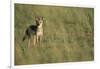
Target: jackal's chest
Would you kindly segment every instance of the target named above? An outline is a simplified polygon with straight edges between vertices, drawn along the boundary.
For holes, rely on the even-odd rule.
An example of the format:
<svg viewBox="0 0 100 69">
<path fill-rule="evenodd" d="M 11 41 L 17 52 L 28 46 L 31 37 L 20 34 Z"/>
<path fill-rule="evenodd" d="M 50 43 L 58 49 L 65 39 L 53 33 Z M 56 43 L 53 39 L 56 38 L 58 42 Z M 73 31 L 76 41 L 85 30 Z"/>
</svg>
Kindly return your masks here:
<svg viewBox="0 0 100 69">
<path fill-rule="evenodd" d="M 43 30 L 44 29 L 41 28 L 37 29 L 37 35 L 43 35 Z"/>
</svg>

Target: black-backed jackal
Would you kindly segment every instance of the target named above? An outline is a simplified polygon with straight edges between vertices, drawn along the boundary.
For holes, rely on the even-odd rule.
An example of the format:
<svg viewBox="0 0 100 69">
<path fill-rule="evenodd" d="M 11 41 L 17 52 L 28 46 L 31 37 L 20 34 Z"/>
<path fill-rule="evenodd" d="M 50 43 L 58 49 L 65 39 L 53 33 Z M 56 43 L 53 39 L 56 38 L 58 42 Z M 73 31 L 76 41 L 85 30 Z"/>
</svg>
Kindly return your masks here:
<svg viewBox="0 0 100 69">
<path fill-rule="evenodd" d="M 33 44 L 35 46 L 37 43 L 40 43 L 42 39 L 43 36 L 43 27 L 42 27 L 43 26 L 43 17 L 35 17 L 35 22 L 36 22 L 36 25 L 31 25 L 26 29 L 24 37 L 23 37 L 23 42 L 25 39 L 28 38 L 28 46 L 30 46 L 30 43 L 31 45 Z M 30 42 L 32 38 L 32 42 Z M 32 44 L 31 44 L 32 43 Z"/>
</svg>

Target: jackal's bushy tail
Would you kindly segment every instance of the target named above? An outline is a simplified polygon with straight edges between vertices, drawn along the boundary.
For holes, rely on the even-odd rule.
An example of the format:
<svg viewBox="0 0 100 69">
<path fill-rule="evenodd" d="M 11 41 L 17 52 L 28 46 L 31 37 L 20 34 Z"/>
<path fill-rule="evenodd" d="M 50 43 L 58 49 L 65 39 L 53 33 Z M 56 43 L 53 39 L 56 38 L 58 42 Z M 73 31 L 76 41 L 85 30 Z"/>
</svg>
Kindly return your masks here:
<svg viewBox="0 0 100 69">
<path fill-rule="evenodd" d="M 23 42 L 26 38 L 26 37 L 25 34 L 22 40 Z"/>
</svg>

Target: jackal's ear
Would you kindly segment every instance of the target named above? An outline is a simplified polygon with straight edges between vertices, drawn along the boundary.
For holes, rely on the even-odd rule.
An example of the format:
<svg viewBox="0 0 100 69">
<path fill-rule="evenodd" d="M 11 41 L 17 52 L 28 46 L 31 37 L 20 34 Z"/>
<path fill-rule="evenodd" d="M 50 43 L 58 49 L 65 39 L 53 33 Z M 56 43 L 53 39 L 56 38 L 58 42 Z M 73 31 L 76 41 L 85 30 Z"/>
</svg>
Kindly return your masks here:
<svg viewBox="0 0 100 69">
<path fill-rule="evenodd" d="M 39 17 L 35 16 L 35 20 L 38 20 L 38 18 Z"/>
<path fill-rule="evenodd" d="M 43 16 L 40 16 L 39 19 L 42 20 L 43 20 Z"/>
<path fill-rule="evenodd" d="M 41 16 L 42 21 L 43 20 L 43 16 Z"/>
</svg>

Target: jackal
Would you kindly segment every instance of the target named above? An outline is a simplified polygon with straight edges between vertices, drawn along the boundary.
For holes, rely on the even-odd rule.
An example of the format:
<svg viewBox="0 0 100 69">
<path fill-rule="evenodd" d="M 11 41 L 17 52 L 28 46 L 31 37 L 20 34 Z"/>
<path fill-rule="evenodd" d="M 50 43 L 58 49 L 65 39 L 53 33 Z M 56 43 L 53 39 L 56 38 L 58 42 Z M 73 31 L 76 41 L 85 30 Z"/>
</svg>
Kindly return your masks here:
<svg viewBox="0 0 100 69">
<path fill-rule="evenodd" d="M 27 37 L 28 39 L 28 45 L 29 47 L 31 42 L 30 41 L 31 38 L 33 41 L 34 46 L 39 42 L 40 43 L 42 39 L 43 35 L 43 26 L 42 28 L 43 24 L 43 17 L 38 16 L 40 17 L 35 17 L 35 19 L 36 25 L 31 25 L 26 29 L 25 34 L 23 38 L 23 42 Z"/>
</svg>

